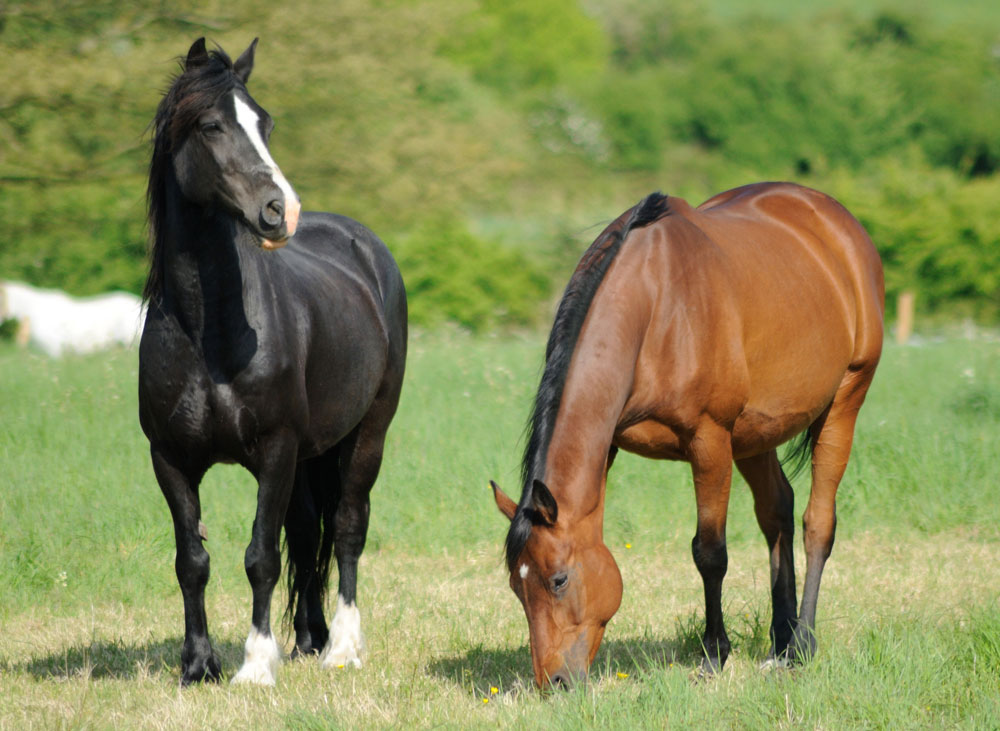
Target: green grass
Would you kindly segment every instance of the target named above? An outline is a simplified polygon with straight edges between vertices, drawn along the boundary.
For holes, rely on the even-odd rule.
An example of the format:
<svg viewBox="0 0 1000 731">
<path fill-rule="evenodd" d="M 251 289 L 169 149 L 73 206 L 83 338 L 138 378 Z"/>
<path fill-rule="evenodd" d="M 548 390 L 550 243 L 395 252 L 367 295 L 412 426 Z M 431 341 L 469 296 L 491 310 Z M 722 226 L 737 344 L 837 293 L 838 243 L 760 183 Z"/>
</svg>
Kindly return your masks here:
<svg viewBox="0 0 1000 731">
<path fill-rule="evenodd" d="M 748 490 L 735 485 L 730 512 L 730 565 L 723 600 L 734 651 L 723 675 L 707 683 L 693 680 L 702 625 L 700 581 L 689 555 L 695 507 L 687 466 L 620 455 L 610 480 L 605 539 L 622 567 L 626 594 L 594 665 L 591 687 L 545 699 L 532 690 L 524 614 L 506 585 L 500 552 L 506 526 L 486 487 L 491 477 L 516 496 L 521 432 L 538 377 L 544 337 L 481 338 L 447 332 L 413 335 L 405 392 L 373 499 L 369 545 L 361 563 L 359 597 L 369 649 L 364 669 L 327 673 L 310 661 L 283 664 L 274 690 L 219 685 L 177 689 L 182 617 L 169 515 L 153 477 L 136 414 L 136 357 L 129 351 L 55 361 L 0 345 L 0 728 L 59 727 L 489 727 L 994 728 L 1000 724 L 1000 530 L 996 518 L 996 447 L 1000 440 L 1000 342 L 990 337 L 933 339 L 908 348 L 889 345 L 859 423 L 854 453 L 839 495 L 838 541 L 823 581 L 818 622 L 820 656 L 794 672 L 762 673 L 757 667 L 767 649 L 767 555 L 754 521 Z M 236 672 L 249 623 L 250 602 L 242 561 L 254 509 L 255 485 L 238 467 L 215 467 L 202 487 L 213 573 L 207 594 L 210 628 L 226 673 Z M 809 489 L 801 477 L 795 484 L 800 515 Z"/>
</svg>

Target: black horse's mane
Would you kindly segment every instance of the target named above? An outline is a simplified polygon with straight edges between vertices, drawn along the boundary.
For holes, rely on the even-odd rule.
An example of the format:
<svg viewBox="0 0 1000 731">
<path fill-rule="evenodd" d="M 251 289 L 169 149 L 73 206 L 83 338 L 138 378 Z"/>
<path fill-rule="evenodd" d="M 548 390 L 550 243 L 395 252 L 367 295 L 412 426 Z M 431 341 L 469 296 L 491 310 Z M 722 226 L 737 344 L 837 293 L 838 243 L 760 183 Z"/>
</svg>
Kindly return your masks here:
<svg viewBox="0 0 1000 731">
<path fill-rule="evenodd" d="M 547 344 L 545 364 L 530 420 L 527 425 L 527 440 L 522 462 L 522 495 L 506 539 L 506 558 L 509 569 L 513 570 L 530 534 L 532 522 L 530 505 L 533 481 L 544 477 L 545 462 L 573 353 L 586 316 L 598 288 L 629 232 L 655 222 L 670 212 L 667 196 L 654 191 L 633 208 L 627 218 L 623 216 L 607 227 L 585 252 L 572 276 L 560 301 Z"/>
<path fill-rule="evenodd" d="M 172 79 L 170 86 L 159 103 L 155 117 L 151 123 L 153 152 L 150 164 L 147 192 L 150 270 L 143 292 L 143 301 L 152 304 L 158 304 L 163 288 L 163 248 L 164 218 L 166 211 L 166 187 L 171 159 L 176 144 L 180 142 L 196 122 L 202 112 L 213 105 L 224 94 L 241 84 L 233 69 L 233 64 L 229 56 L 220 48 L 211 51 L 193 61 L 182 62 L 182 71 Z"/>
</svg>

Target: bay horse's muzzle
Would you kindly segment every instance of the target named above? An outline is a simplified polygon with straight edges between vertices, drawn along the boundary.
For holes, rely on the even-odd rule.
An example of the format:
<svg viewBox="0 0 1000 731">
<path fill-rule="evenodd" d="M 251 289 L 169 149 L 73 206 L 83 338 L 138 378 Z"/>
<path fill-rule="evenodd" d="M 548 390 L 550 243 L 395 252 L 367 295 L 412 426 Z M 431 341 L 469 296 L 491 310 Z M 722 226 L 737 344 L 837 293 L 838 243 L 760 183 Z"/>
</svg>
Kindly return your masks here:
<svg viewBox="0 0 1000 731">
<path fill-rule="evenodd" d="M 555 672 L 546 672 L 547 687 L 556 690 L 572 690 L 577 684 L 586 684 L 588 677 L 589 663 L 591 652 L 587 632 L 580 633 L 569 649 L 560 654 L 562 662 Z M 542 689 L 546 689 L 546 683 L 538 683 Z"/>
</svg>

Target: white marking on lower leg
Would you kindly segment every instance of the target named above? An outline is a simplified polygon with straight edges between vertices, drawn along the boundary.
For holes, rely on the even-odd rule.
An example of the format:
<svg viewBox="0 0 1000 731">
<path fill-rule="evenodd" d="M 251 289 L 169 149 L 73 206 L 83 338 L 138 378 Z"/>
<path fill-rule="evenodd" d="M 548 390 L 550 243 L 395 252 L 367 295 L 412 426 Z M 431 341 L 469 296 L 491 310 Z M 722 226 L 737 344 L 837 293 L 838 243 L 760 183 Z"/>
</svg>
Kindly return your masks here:
<svg viewBox="0 0 1000 731">
<path fill-rule="evenodd" d="M 245 662 L 239 671 L 232 679 L 232 683 L 248 683 L 271 686 L 275 685 L 277 669 L 281 658 L 280 650 L 272 634 L 263 635 L 252 627 L 245 644 Z"/>
<path fill-rule="evenodd" d="M 355 604 L 345 602 L 342 596 L 338 596 L 338 605 L 330 629 L 329 639 L 320 657 L 321 666 L 325 668 L 351 666 L 359 668 L 362 666 L 361 655 L 364 649 L 364 638 L 361 628 L 360 613 Z"/>
</svg>

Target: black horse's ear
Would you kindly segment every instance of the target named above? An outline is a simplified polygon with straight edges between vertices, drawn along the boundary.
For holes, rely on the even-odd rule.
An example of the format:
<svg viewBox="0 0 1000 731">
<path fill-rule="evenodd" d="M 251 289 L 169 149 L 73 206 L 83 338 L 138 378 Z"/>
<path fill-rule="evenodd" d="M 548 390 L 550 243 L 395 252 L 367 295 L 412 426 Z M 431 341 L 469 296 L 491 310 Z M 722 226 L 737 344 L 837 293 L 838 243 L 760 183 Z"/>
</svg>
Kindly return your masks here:
<svg viewBox="0 0 1000 731">
<path fill-rule="evenodd" d="M 204 62 L 208 57 L 205 37 L 200 37 L 193 43 L 188 52 L 185 64 L 185 68 L 190 68 Z"/>
<path fill-rule="evenodd" d="M 234 71 L 238 78 L 245 84 L 248 82 L 253 66 L 255 48 L 260 38 L 255 38 L 246 50 L 240 56 L 236 61 L 234 65 Z"/>
<path fill-rule="evenodd" d="M 535 513 L 542 522 L 550 526 L 555 524 L 557 520 L 558 512 L 557 504 L 554 497 L 546 486 L 542 481 L 535 479 L 533 483 L 531 501 Z"/>
</svg>

